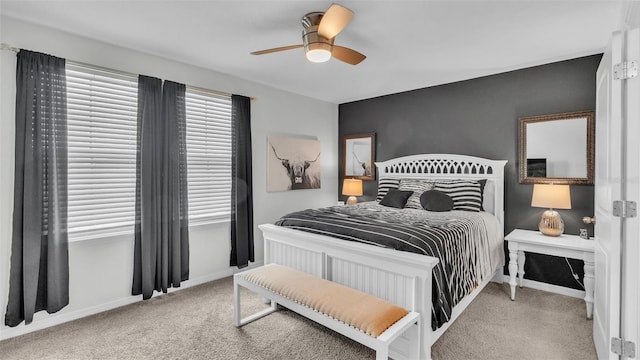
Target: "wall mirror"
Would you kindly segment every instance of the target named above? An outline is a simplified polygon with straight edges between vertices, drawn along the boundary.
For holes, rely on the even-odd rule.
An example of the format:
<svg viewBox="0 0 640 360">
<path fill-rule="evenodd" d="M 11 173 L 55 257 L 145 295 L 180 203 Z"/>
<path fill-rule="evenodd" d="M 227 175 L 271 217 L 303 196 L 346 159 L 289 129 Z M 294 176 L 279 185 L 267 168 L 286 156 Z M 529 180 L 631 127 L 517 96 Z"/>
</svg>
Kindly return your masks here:
<svg viewBox="0 0 640 360">
<path fill-rule="evenodd" d="M 366 180 L 375 180 L 375 168 L 374 164 L 375 158 L 375 133 L 365 133 L 367 134 L 347 135 L 343 136 L 343 173 L 345 177 Z"/>
<path fill-rule="evenodd" d="M 595 138 L 595 119 L 593 111 L 573 112 L 520 118 L 519 139 L 519 183 L 593 184 L 594 172 Z"/>
</svg>

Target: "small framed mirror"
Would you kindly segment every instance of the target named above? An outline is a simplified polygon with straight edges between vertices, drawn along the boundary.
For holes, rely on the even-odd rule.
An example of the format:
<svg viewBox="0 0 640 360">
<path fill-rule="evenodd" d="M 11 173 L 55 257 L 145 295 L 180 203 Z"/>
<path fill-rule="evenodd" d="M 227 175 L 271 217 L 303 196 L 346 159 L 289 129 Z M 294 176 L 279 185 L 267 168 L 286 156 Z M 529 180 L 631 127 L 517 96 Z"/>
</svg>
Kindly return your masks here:
<svg viewBox="0 0 640 360">
<path fill-rule="evenodd" d="M 374 164 L 375 158 L 375 133 L 367 133 L 365 134 L 347 135 L 343 136 L 343 173 L 345 177 L 364 180 L 375 180 L 375 168 Z"/>
<path fill-rule="evenodd" d="M 595 139 L 595 116 L 593 111 L 581 111 L 520 118 L 519 130 L 519 183 L 593 184 L 594 173 Z"/>
</svg>

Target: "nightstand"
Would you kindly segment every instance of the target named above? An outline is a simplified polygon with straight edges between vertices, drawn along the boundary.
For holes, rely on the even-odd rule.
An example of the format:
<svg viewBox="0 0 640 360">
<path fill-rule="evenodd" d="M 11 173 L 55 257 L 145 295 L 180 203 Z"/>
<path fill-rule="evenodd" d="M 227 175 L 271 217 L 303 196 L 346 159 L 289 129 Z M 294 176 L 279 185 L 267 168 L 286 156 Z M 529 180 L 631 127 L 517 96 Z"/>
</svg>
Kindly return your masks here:
<svg viewBox="0 0 640 360">
<path fill-rule="evenodd" d="M 511 290 L 511 299 L 515 300 L 516 285 L 522 286 L 522 282 L 524 274 L 524 266 L 526 259 L 525 252 L 529 252 L 583 260 L 584 262 L 584 276 L 585 298 L 588 319 L 592 319 L 593 307 L 594 281 L 594 240 L 587 240 L 574 235 L 562 235 L 558 237 L 554 237 L 546 236 L 537 231 L 516 229 L 504 238 L 508 241 L 509 257 L 509 264 L 508 268 L 510 278 L 509 283 Z M 516 273 L 519 280 L 518 285 L 516 282 Z"/>
</svg>

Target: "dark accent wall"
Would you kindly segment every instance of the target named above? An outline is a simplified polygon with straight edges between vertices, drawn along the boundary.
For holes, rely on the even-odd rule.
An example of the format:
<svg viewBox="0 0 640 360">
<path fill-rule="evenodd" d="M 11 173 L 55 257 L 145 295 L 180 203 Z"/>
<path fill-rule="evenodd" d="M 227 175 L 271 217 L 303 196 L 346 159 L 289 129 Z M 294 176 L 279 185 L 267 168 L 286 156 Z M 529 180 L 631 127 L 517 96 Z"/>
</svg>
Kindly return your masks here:
<svg viewBox="0 0 640 360">
<path fill-rule="evenodd" d="M 531 208 L 532 185 L 518 183 L 518 117 L 595 109 L 595 74 L 602 55 L 594 55 L 575 59 L 448 84 L 343 104 L 339 105 L 339 135 L 344 135 L 371 132 L 376 132 L 376 161 L 382 161 L 401 156 L 425 153 L 450 153 L 508 160 L 505 170 L 505 235 L 516 228 L 536 230 L 539 217 L 543 209 Z M 525 278 L 552 284 L 580 289 L 564 258 L 532 254 L 527 256 Z M 572 210 L 559 210 L 565 222 L 565 234 L 578 234 L 581 227 L 593 234 L 593 226 L 581 223 L 582 216 L 593 216 L 593 185 L 571 185 Z M 364 200 L 374 200 L 377 189 L 377 181 L 364 181 Z M 582 282 L 583 266 L 581 261 L 569 260 Z M 342 182 L 342 149 L 340 149 L 340 186 Z"/>
</svg>

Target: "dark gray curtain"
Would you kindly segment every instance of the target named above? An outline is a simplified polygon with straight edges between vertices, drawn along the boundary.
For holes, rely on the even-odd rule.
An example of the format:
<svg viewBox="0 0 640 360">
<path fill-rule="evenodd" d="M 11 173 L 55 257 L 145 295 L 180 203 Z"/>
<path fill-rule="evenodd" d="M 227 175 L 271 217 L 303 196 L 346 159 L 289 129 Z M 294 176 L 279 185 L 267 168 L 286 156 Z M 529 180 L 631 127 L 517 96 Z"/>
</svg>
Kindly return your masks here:
<svg viewBox="0 0 640 360">
<path fill-rule="evenodd" d="M 255 261 L 254 251 L 252 183 L 252 166 L 250 98 L 238 95 L 232 95 L 232 179 L 231 202 L 231 248 L 230 265 L 242 268 Z"/>
<path fill-rule="evenodd" d="M 132 291 L 133 295 L 143 294 L 143 299 L 151 298 L 154 290 L 166 292 L 169 287 L 180 287 L 180 282 L 188 279 L 189 264 L 186 165 L 186 149 L 185 138 L 186 134 L 185 85 L 165 81 L 164 92 L 161 79 L 140 75 L 138 87 L 138 146 L 136 180 L 136 214 L 134 260 L 134 271 Z"/>
<path fill-rule="evenodd" d="M 16 326 L 24 320 L 26 324 L 31 323 L 35 312 L 45 310 L 49 313 L 57 312 L 69 303 L 68 239 L 67 228 L 67 106 L 65 60 L 44 54 L 21 50 L 17 56 L 16 96 L 15 171 L 13 225 L 9 296 L 5 321 L 6 326 Z"/>
<path fill-rule="evenodd" d="M 168 264 L 162 268 L 161 287 L 165 293 L 170 286 L 179 287 L 181 281 L 187 280 L 189 276 L 189 251 L 187 173 L 186 142 L 186 124 L 185 85 L 165 80 L 163 88 L 162 115 L 164 132 L 163 136 L 162 171 L 162 226 L 161 251 L 163 258 L 163 264 Z"/>
</svg>

